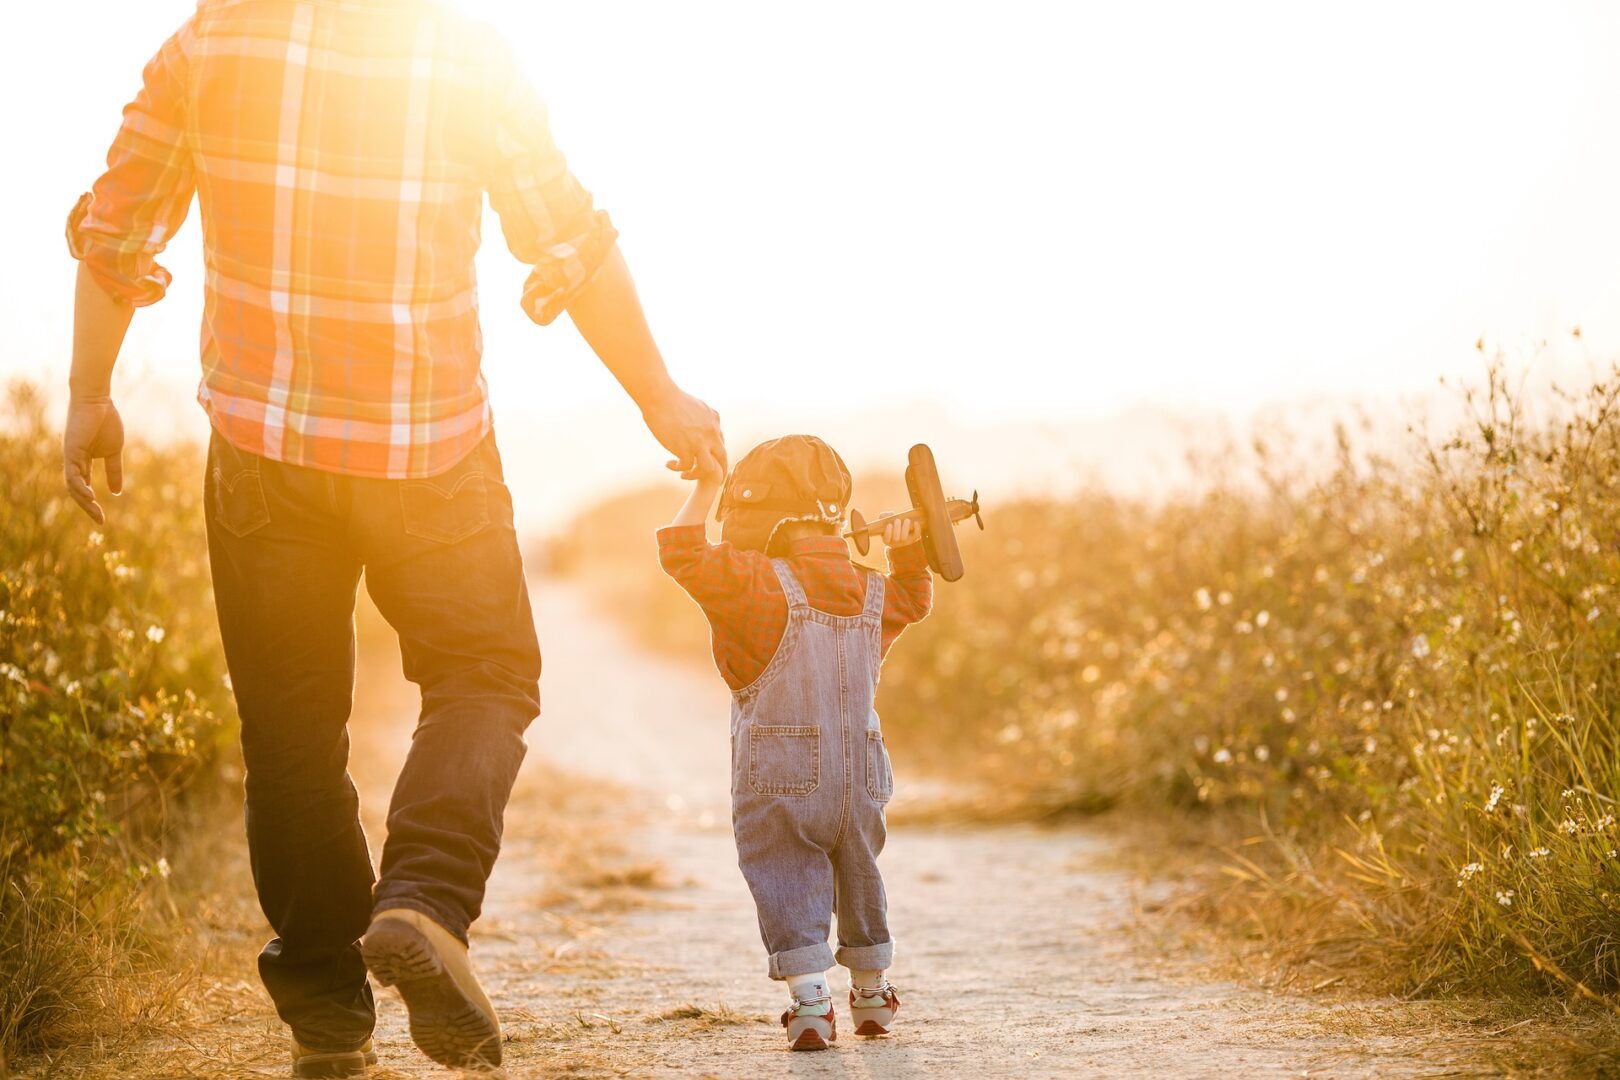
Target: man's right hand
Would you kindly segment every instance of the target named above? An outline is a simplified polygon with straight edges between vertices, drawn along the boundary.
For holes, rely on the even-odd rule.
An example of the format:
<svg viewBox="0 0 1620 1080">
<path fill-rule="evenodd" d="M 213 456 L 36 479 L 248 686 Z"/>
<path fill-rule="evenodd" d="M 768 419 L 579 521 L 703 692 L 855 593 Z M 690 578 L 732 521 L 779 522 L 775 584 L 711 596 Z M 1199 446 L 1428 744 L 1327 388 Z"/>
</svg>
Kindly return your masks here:
<svg viewBox="0 0 1620 1080">
<path fill-rule="evenodd" d="M 666 466 L 680 473 L 684 479 L 695 479 L 704 474 L 723 473 L 728 465 L 719 414 L 704 402 L 672 385 L 669 389 L 643 406 L 642 413 L 648 429 L 661 444 L 677 457 Z"/>
<path fill-rule="evenodd" d="M 121 418 L 110 398 L 70 400 L 63 433 L 64 480 L 71 498 L 99 525 L 105 523 L 105 513 L 96 499 L 91 483 L 92 461 L 104 458 L 108 489 L 114 494 L 121 494 L 123 487 L 122 458 L 124 430 Z"/>
</svg>

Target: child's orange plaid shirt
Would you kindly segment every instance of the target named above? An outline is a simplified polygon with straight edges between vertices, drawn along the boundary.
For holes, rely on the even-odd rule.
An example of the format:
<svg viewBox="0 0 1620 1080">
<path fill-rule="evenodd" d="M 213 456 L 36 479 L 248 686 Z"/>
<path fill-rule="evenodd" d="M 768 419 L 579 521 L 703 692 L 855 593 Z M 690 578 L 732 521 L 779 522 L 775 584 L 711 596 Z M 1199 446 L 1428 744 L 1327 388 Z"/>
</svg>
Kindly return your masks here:
<svg viewBox="0 0 1620 1080">
<path fill-rule="evenodd" d="M 286 462 L 361 476 L 397 478 L 433 475 L 457 463 L 490 430 L 473 262 L 486 192 L 514 255 L 534 267 L 524 291 L 523 308 L 538 323 L 551 321 L 595 272 L 614 243 L 616 231 L 569 171 L 551 136 L 545 109 L 510 51 L 493 32 L 427 0 L 206 0 L 152 60 L 109 154 L 107 171 L 74 209 L 67 228 L 71 248 L 109 292 L 139 306 L 161 299 L 171 278 L 154 260 L 183 222 L 195 190 L 202 212 L 206 269 L 200 398 L 219 434 L 243 450 Z"/>
<path fill-rule="evenodd" d="M 769 559 L 763 552 L 740 549 L 728 543 L 708 544 L 704 525 L 664 527 L 657 534 L 661 567 L 699 604 L 711 624 L 713 656 L 717 667 L 733 691 L 748 685 L 764 672 L 781 642 L 788 623 L 788 601 Z M 866 571 L 852 563 L 847 542 L 836 536 L 811 536 L 792 541 L 786 558 L 813 608 L 833 615 L 852 616 L 862 612 L 868 583 Z M 906 627 L 926 618 L 932 608 L 932 578 L 922 543 L 888 550 L 889 564 L 881 624 L 880 651 L 884 656 Z"/>
</svg>

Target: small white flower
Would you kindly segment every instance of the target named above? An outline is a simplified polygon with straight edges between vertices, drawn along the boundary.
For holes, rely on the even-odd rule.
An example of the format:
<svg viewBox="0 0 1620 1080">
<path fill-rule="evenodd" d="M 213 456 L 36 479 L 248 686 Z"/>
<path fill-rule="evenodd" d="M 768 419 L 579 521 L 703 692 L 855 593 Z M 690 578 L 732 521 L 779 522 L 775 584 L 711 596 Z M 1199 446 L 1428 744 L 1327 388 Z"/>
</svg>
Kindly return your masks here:
<svg viewBox="0 0 1620 1080">
<path fill-rule="evenodd" d="M 1457 883 L 1459 887 L 1479 873 L 1483 870 L 1483 865 L 1479 862 L 1471 862 L 1460 869 Z"/>
<path fill-rule="evenodd" d="M 155 625 L 151 625 L 146 629 L 145 636 L 148 641 L 154 644 L 160 643 L 166 638 L 166 631 L 161 627 Z"/>
<path fill-rule="evenodd" d="M 1270 754 L 1269 748 L 1263 744 L 1255 748 L 1254 755 L 1255 759 L 1260 762 L 1265 762 L 1269 760 Z"/>
<path fill-rule="evenodd" d="M 1232 755 L 1229 749 L 1223 747 L 1216 750 L 1213 756 L 1213 761 L 1218 764 L 1229 764 L 1232 760 Z"/>
<path fill-rule="evenodd" d="M 1371 754 L 1375 752 L 1378 744 L 1376 738 L 1372 736 L 1367 736 L 1363 743 L 1364 750 L 1367 754 Z"/>
<path fill-rule="evenodd" d="M 1504 789 L 1499 785 L 1494 785 L 1484 806 L 1484 810 L 1487 814 L 1493 813 L 1497 806 L 1501 797 L 1504 793 Z"/>
<path fill-rule="evenodd" d="M 1496 891 L 1495 896 L 1497 903 L 1502 906 L 1507 907 L 1511 906 L 1515 895 L 1515 891 L 1511 889 L 1503 891 L 1501 890 Z"/>
<path fill-rule="evenodd" d="M 91 531 L 87 537 L 87 544 L 91 547 L 100 547 L 104 542 L 105 536 L 99 531 Z"/>
<path fill-rule="evenodd" d="M 1263 609 L 1255 617 L 1255 623 L 1258 627 L 1263 628 L 1268 625 L 1270 618 L 1269 611 Z"/>
<path fill-rule="evenodd" d="M 1561 832 L 1567 835 L 1574 835 L 1578 833 L 1580 829 L 1579 823 L 1572 819 L 1565 819 L 1559 826 Z"/>
<path fill-rule="evenodd" d="M 1418 635 L 1413 640 L 1411 647 L 1411 652 L 1414 657 L 1421 660 L 1429 656 L 1431 651 L 1430 643 L 1425 635 Z"/>
<path fill-rule="evenodd" d="M 1601 609 L 1595 606 L 1589 610 L 1586 617 L 1588 622 L 1596 621 L 1601 615 Z"/>
<path fill-rule="evenodd" d="M 160 857 L 157 861 L 156 868 L 159 875 L 165 879 L 169 878 L 171 874 L 171 867 L 166 857 Z"/>
<path fill-rule="evenodd" d="M 1547 858 L 1550 854 L 1549 849 L 1544 846 L 1532 850 L 1528 853 L 1528 857 L 1532 859 Z"/>
<path fill-rule="evenodd" d="M 1208 611 L 1212 605 L 1212 600 L 1210 592 L 1207 588 L 1199 588 L 1195 593 L 1195 601 L 1199 609 L 1203 611 Z"/>
</svg>

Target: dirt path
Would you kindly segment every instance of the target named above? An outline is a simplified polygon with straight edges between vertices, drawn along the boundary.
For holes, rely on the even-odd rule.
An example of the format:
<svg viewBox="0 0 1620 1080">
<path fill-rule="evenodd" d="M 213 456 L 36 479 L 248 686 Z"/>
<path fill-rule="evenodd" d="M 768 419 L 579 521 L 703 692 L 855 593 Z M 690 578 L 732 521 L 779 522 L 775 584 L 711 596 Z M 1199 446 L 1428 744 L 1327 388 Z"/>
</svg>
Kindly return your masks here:
<svg viewBox="0 0 1620 1080">
<path fill-rule="evenodd" d="M 502 1015 L 512 1077 L 949 1077 L 1478 1075 L 1478 1038 L 1415 1007 L 1389 1002 L 1329 1002 L 1270 994 L 1202 976 L 1197 962 L 1139 924 L 1144 892 L 1110 856 L 1120 842 L 1101 829 L 894 827 L 883 859 L 899 955 L 893 975 L 905 1001 L 896 1035 L 882 1040 L 842 1039 L 829 1053 L 791 1054 L 776 1024 L 785 993 L 767 978 L 750 899 L 735 865 L 727 809 L 728 695 L 713 673 L 651 655 L 635 645 L 570 586 L 540 581 L 535 596 L 545 654 L 545 714 L 531 731 L 531 751 L 508 815 L 506 842 L 474 940 L 475 957 Z M 266 934 L 248 887 L 238 816 L 231 807 L 208 854 L 218 885 L 193 904 L 206 962 L 193 983 L 190 1032 L 181 1039 L 149 1040 L 77 1067 L 71 1054 L 24 1076 L 284 1076 L 287 1070 L 285 1034 L 253 976 L 253 957 Z M 386 656 L 362 673 L 354 730 L 354 766 L 374 851 L 380 848 L 387 797 L 415 717 L 415 695 Z M 389 991 L 380 997 L 378 1080 L 446 1075 L 410 1046 L 402 1005 Z M 899 787 L 919 787 L 897 754 Z"/>
<path fill-rule="evenodd" d="M 560 799 L 543 767 L 532 769 L 509 813 L 511 839 L 491 890 L 490 913 L 476 946 L 491 969 L 494 997 L 510 1007 L 512 1073 L 651 1076 L 842 1077 L 1213 1075 L 1431 1075 L 1457 1068 L 1455 1049 L 1437 1053 L 1430 1022 L 1395 1003 L 1329 1004 L 1273 995 L 1200 978 L 1190 961 L 1154 954 L 1135 922 L 1140 890 L 1106 858 L 1116 840 L 1091 830 L 896 828 L 883 858 L 899 952 L 893 975 L 906 1000 L 897 1034 L 888 1040 L 843 1040 L 829 1054 L 790 1054 L 774 1022 L 784 996 L 766 977 L 751 904 L 734 859 L 727 806 L 728 694 L 714 674 L 645 653 L 567 586 L 540 582 L 535 590 L 546 660 L 545 713 L 531 740 L 531 756 L 572 776 L 573 794 Z M 555 830 L 582 827 L 571 807 L 597 819 L 583 826 L 624 842 L 618 870 L 591 862 L 584 875 Z M 571 876 L 585 884 L 583 910 L 558 914 L 556 878 Z M 403 1058 L 397 1004 L 390 1002 L 386 1041 L 392 1062 Z"/>
</svg>

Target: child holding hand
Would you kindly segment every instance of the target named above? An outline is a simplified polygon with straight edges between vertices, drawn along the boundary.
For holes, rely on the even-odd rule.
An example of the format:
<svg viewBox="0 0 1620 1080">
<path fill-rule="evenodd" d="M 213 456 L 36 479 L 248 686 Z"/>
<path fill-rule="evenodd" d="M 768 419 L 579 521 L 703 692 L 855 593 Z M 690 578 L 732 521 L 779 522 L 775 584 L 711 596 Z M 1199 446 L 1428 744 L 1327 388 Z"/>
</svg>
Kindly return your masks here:
<svg viewBox="0 0 1620 1080">
<path fill-rule="evenodd" d="M 897 521 L 884 528 L 891 572 L 886 575 L 855 566 L 839 530 L 848 509 L 851 476 L 837 452 L 817 437 L 793 435 L 766 442 L 743 457 L 728 479 L 716 471 L 703 475 L 670 525 L 658 532 L 661 565 L 702 608 L 711 625 L 714 660 L 733 693 L 731 726 L 733 823 L 741 870 L 753 894 L 771 978 L 787 982 L 792 1001 L 781 1019 L 793 1050 L 821 1050 L 836 1038 L 836 1020 L 826 975 L 835 962 L 850 970 L 849 1005 L 856 1035 L 887 1035 L 900 1002 L 885 975 L 893 960 L 884 886 L 875 861 L 885 842 L 884 806 L 894 793 L 891 767 L 874 701 L 882 657 L 905 627 L 927 616 L 932 603 L 932 581 L 915 521 Z M 722 543 L 707 543 L 704 524 L 718 495 Z M 832 916 L 837 915 L 837 953 L 827 944 Z"/>
</svg>

